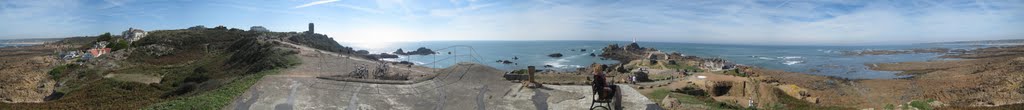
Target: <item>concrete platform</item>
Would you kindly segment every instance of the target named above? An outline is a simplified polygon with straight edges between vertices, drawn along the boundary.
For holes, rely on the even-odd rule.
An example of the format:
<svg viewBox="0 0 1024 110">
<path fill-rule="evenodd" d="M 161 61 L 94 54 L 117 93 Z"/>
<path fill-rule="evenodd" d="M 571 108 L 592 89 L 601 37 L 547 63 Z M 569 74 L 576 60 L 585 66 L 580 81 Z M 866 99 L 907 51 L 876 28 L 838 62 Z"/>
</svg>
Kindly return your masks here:
<svg viewBox="0 0 1024 110">
<path fill-rule="evenodd" d="M 567 86 L 547 85 L 543 88 L 534 89 L 522 88 L 520 84 L 502 79 L 502 71 L 484 65 L 472 63 L 460 63 L 449 68 L 430 70 L 437 76 L 432 79 L 417 83 L 401 85 L 395 84 L 377 84 L 317 79 L 318 75 L 334 75 L 349 71 L 349 67 L 333 68 L 323 68 L 319 63 L 329 63 L 329 65 L 356 65 L 361 63 L 374 64 L 363 60 L 352 59 L 338 55 L 334 55 L 330 58 L 317 58 L 307 55 L 302 58 L 305 63 L 278 75 L 266 76 L 242 95 L 238 97 L 224 109 L 243 110 L 339 110 L 343 109 L 348 110 L 539 110 L 549 109 L 556 110 L 572 110 L 589 109 L 591 98 L 590 86 Z M 622 109 L 629 110 L 658 109 L 654 103 L 626 85 L 620 85 L 622 89 Z M 316 72 L 328 70 L 333 72 Z"/>
</svg>

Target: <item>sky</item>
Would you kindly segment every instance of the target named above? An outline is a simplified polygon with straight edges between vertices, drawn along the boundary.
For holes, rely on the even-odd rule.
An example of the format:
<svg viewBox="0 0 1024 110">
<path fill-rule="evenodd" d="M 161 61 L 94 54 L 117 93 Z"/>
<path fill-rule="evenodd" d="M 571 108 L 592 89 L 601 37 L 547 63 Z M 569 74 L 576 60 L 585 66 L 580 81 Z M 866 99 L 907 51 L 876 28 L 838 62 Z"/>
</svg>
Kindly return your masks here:
<svg viewBox="0 0 1024 110">
<path fill-rule="evenodd" d="M 247 29 L 252 26 L 263 26 L 272 31 L 307 31 L 307 23 L 315 23 L 317 33 L 325 34 L 341 42 L 400 42 L 462 40 L 588 40 L 637 41 L 770 45 L 852 45 L 895 44 L 973 40 L 1024 39 L 1024 0 L 511 0 L 507 1 L 487 0 L 83 0 L 0 0 L 0 39 L 27 38 L 49 38 L 96 35 L 106 32 L 117 34 L 131 27 L 152 30 L 181 29 L 198 25 L 209 27 L 221 25 L 231 28 Z"/>
</svg>

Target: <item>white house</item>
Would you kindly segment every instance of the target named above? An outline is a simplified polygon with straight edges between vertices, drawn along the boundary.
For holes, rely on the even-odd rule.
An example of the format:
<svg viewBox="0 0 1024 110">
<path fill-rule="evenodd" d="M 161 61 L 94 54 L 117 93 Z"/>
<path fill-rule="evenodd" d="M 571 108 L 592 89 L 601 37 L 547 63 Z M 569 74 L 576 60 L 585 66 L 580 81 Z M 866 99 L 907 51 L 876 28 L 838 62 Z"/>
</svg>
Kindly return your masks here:
<svg viewBox="0 0 1024 110">
<path fill-rule="evenodd" d="M 132 28 L 128 28 L 130 29 L 125 31 L 122 33 L 123 38 L 129 42 L 132 42 L 137 41 L 146 36 L 147 32 L 144 31 L 144 30 Z"/>
</svg>

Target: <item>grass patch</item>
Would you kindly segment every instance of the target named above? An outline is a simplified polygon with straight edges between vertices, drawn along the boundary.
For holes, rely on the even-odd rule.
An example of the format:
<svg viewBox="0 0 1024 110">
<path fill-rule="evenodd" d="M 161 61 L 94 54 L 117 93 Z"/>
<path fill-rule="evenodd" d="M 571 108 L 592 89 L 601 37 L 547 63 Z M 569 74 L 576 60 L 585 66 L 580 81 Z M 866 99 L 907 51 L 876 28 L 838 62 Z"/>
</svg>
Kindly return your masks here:
<svg viewBox="0 0 1024 110">
<path fill-rule="evenodd" d="M 694 66 L 679 64 L 665 64 L 664 67 L 666 67 L 668 69 L 672 70 L 689 71 L 693 71 L 702 72 L 704 71 Z"/>
<path fill-rule="evenodd" d="M 220 109 L 230 104 L 233 99 L 247 91 L 250 87 L 260 80 L 264 75 L 276 74 L 280 72 L 280 69 L 275 69 L 261 72 L 254 74 L 247 75 L 235 80 L 228 84 L 220 88 L 192 96 L 179 98 L 169 101 L 152 105 L 144 109 L 153 110 L 170 110 L 193 109 L 201 109 L 205 110 L 214 109 Z"/>
<path fill-rule="evenodd" d="M 661 102 L 665 96 L 669 96 L 676 99 L 678 103 L 682 104 L 682 106 L 692 107 L 693 106 L 703 106 L 710 109 L 717 110 L 730 110 L 745 109 L 749 108 L 743 108 L 736 105 L 731 104 L 717 101 L 710 97 L 706 96 L 697 96 L 685 94 L 662 88 L 653 90 L 653 91 L 644 95 L 650 99 L 655 102 Z"/>
<path fill-rule="evenodd" d="M 724 74 L 729 75 L 744 77 L 746 77 L 749 75 L 745 73 L 739 71 L 739 69 L 732 69 L 734 70 L 729 70 L 723 71 Z"/>
<path fill-rule="evenodd" d="M 662 88 L 659 88 L 652 91 L 652 92 L 645 95 L 646 96 L 650 99 L 655 101 L 656 102 L 661 102 L 662 99 L 671 92 L 670 90 Z"/>
<path fill-rule="evenodd" d="M 920 100 L 915 100 L 910 102 L 909 106 L 923 110 L 930 110 L 935 109 L 928 104 L 935 101 L 933 100 L 935 99 L 929 99 L 927 100 L 922 101 Z"/>
</svg>

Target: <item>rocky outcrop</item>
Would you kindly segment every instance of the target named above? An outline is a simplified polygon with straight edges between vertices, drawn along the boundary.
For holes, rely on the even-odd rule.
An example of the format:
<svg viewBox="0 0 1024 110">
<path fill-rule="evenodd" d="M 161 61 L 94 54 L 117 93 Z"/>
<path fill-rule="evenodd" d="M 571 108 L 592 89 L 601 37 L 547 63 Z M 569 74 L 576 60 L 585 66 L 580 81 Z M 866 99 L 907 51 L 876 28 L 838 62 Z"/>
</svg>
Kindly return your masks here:
<svg viewBox="0 0 1024 110">
<path fill-rule="evenodd" d="M 407 54 L 403 51 L 404 50 L 400 48 L 398 49 L 394 52 L 391 52 L 394 54 L 403 55 Z"/>
<path fill-rule="evenodd" d="M 398 54 L 402 54 L 402 56 L 426 56 L 426 54 L 432 54 L 437 53 L 436 51 L 429 49 L 431 48 L 423 47 L 419 47 L 421 48 L 416 48 L 416 50 L 407 52 L 402 51 L 401 48 L 399 48 L 393 52 L 392 53 Z"/>
<path fill-rule="evenodd" d="M 631 51 L 637 51 L 646 49 L 644 47 L 640 47 L 637 43 L 633 42 L 635 43 L 631 43 L 624 47 L 622 47 L 626 50 Z"/>
<path fill-rule="evenodd" d="M 369 54 L 368 56 L 372 57 L 376 59 L 392 58 L 400 58 L 396 55 L 385 53 L 381 53 L 379 54 Z"/>
<path fill-rule="evenodd" d="M 640 59 L 646 57 L 647 54 L 652 51 L 657 51 L 657 50 L 653 48 L 649 48 L 641 47 L 636 43 L 632 43 L 626 46 L 622 47 L 621 47 L 616 44 L 609 45 L 609 46 L 602 49 L 603 53 L 600 54 L 601 57 L 607 58 L 621 62 L 628 62 L 633 60 Z"/>
</svg>

